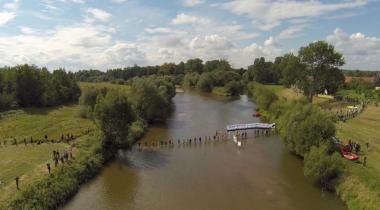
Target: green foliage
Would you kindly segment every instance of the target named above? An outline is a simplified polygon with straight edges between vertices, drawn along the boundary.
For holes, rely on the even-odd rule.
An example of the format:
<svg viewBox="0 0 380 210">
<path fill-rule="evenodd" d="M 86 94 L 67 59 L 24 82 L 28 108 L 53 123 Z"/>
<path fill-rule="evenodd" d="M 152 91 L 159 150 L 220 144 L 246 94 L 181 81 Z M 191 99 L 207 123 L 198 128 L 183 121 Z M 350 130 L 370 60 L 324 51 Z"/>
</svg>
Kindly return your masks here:
<svg viewBox="0 0 380 210">
<path fill-rule="evenodd" d="M 267 88 L 265 86 L 258 83 L 252 82 L 247 85 L 248 94 L 253 97 L 254 100 L 257 106 L 262 109 L 267 110 L 269 109 L 272 103 L 278 100 L 278 98 L 276 94 L 274 92 Z"/>
<path fill-rule="evenodd" d="M 213 74 L 211 72 L 207 72 L 202 74 L 201 75 L 197 83 L 197 87 L 203 91 L 207 92 L 211 92 L 212 88 L 213 90 L 214 79 Z"/>
<path fill-rule="evenodd" d="M 175 93 L 175 89 L 174 82 L 167 78 L 157 77 L 148 78 L 136 79 L 132 82 L 131 93 L 131 100 L 134 108 L 137 114 L 140 118 L 145 120 L 149 122 L 165 120 L 168 115 L 170 114 L 172 101 L 171 100 Z"/>
<path fill-rule="evenodd" d="M 23 65 L 12 67 L 8 67 L 0 69 L 0 76 L 2 85 L 0 87 L 0 109 L 8 109 L 15 106 L 26 107 L 42 107 L 53 106 L 77 101 L 80 95 L 80 90 L 78 85 L 71 73 L 66 73 L 63 69 L 55 70 L 52 74 L 45 68 L 38 68 L 35 66 Z"/>
<path fill-rule="evenodd" d="M 107 142 L 111 142 L 111 144 L 121 147 L 125 147 L 129 145 L 128 139 L 129 127 L 135 119 L 135 114 L 132 109 L 132 106 L 125 94 L 115 91 L 108 91 L 104 97 L 100 95 L 97 100 L 94 112 L 95 112 L 95 116 L 98 122 Z"/>
<path fill-rule="evenodd" d="M 184 67 L 185 73 L 197 73 L 201 74 L 203 71 L 203 61 L 201 59 L 197 58 L 195 59 L 190 59 L 185 63 Z"/>
<path fill-rule="evenodd" d="M 331 116 L 322 111 L 320 108 L 315 106 L 311 104 L 306 104 L 299 102 L 294 104 L 291 109 L 288 109 L 285 113 L 280 119 L 282 123 L 281 134 L 285 144 L 290 151 L 300 156 L 304 157 L 310 150 L 311 146 L 319 146 L 322 142 L 326 142 L 329 139 L 335 135 L 335 125 Z"/>
<path fill-rule="evenodd" d="M 263 84 L 278 83 L 279 77 L 280 76 L 279 69 L 275 67 L 275 65 L 271 62 L 267 62 L 266 63 L 265 58 L 261 57 L 262 58 L 256 58 L 253 65 L 249 66 L 248 69 L 248 80 L 251 81 L 255 81 Z"/>
<path fill-rule="evenodd" d="M 189 74 L 185 74 L 183 81 L 183 86 L 188 87 L 192 87 L 196 86 L 199 80 L 200 76 L 198 73 L 187 73 Z"/>
<path fill-rule="evenodd" d="M 345 63 L 343 55 L 336 51 L 333 45 L 331 45 L 324 41 L 317 41 L 319 42 L 314 42 L 305 47 L 302 47 L 299 51 L 299 59 L 301 64 L 305 67 L 302 71 L 301 77 L 297 78 L 294 84 L 304 91 L 304 95 L 307 96 L 308 100 L 312 101 L 314 95 L 320 92 L 322 92 L 326 89 L 330 89 L 330 91 L 336 91 L 338 87 L 342 85 L 344 81 L 341 70 L 337 69 Z"/>
<path fill-rule="evenodd" d="M 331 154 L 329 151 L 329 144 L 323 144 L 318 147 L 312 146 L 309 153 L 305 155 L 304 166 L 304 174 L 309 177 L 313 179 L 320 185 L 326 188 L 333 189 L 336 187 L 334 181 L 341 176 L 344 171 L 346 167 L 340 154 L 336 152 Z"/>
</svg>

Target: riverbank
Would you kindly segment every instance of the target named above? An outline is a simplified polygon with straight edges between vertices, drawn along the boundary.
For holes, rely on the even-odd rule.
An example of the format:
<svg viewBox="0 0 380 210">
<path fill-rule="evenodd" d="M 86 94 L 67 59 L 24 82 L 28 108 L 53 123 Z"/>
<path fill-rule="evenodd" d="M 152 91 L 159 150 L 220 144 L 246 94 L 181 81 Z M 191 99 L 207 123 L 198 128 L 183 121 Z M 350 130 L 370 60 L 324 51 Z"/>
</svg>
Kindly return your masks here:
<svg viewBox="0 0 380 210">
<path fill-rule="evenodd" d="M 357 117 L 344 123 L 336 123 L 337 134 L 344 142 L 348 139 L 358 142 L 362 145 L 362 156 L 372 156 L 373 161 L 366 168 L 359 163 L 355 163 L 344 160 L 347 167 L 344 173 L 336 180 L 334 180 L 336 192 L 346 204 L 348 208 L 353 210 L 360 209 L 379 209 L 380 197 L 380 181 L 378 176 L 379 170 L 379 158 L 375 151 L 377 151 L 380 134 L 378 130 L 380 121 L 380 111 L 378 107 L 371 106 Z M 253 98 L 260 103 L 263 114 L 263 120 L 276 121 L 281 133 L 287 133 L 284 130 L 287 119 L 280 120 L 280 117 L 295 105 L 295 93 L 290 94 L 290 99 L 282 95 L 285 91 L 289 97 L 289 90 L 287 91 L 280 87 L 267 86 L 260 86 L 261 90 L 259 95 Z M 326 101 L 316 100 L 314 106 L 323 107 Z M 371 147 L 370 151 L 366 151 L 365 146 L 365 142 L 370 142 Z M 327 109 L 325 113 L 330 113 L 332 109 Z M 296 132 L 303 128 L 296 128 Z M 334 106 L 341 107 L 335 104 Z"/>
<path fill-rule="evenodd" d="M 0 209 L 53 209 L 62 204 L 76 192 L 81 184 L 96 174 L 106 159 L 103 153 L 101 137 L 91 120 L 81 118 L 77 115 L 82 106 L 76 105 L 51 108 L 32 108 L 8 111 L 1 113 L 0 125 L 0 130 L 2 142 L 0 149 L 2 156 L 0 160 L 0 176 L 2 183 L 0 187 Z M 73 157 L 55 167 L 51 157 L 53 150 L 58 151 L 62 154 L 66 151 L 70 151 L 71 146 Z M 15 177 L 19 177 L 19 184 L 20 190 L 16 190 Z M 51 165 L 52 174 L 48 175 L 47 162 Z M 71 136 L 68 144 L 67 142 L 67 135 Z M 60 140 L 64 134 L 64 141 Z M 45 134 L 47 137 L 47 142 L 45 139 Z M 17 144 L 13 141 L 16 140 Z"/>
</svg>

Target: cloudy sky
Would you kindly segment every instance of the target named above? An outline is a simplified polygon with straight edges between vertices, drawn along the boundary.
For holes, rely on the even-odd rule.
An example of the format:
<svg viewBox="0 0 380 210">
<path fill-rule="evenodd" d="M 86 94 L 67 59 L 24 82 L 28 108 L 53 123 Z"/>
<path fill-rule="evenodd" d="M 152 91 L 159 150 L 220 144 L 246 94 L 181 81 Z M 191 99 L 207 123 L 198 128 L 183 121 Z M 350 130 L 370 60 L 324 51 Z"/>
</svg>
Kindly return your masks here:
<svg viewBox="0 0 380 210">
<path fill-rule="evenodd" d="M 227 59 L 236 67 L 245 67 L 253 63 L 254 58 L 262 56 L 270 59 L 288 52 L 296 52 L 300 47 L 317 40 L 326 40 L 336 46 L 344 55 L 347 63 L 344 68 L 380 70 L 380 0 L 230 0 L 90 0 L 0 0 L 0 66 L 28 63 L 51 68 L 63 67 L 73 71 L 85 68 L 94 68 L 103 70 L 113 67 L 122 67 L 135 64 L 142 65 L 160 64 L 164 62 L 177 62 L 197 57 L 207 60 L 214 59 Z"/>
</svg>

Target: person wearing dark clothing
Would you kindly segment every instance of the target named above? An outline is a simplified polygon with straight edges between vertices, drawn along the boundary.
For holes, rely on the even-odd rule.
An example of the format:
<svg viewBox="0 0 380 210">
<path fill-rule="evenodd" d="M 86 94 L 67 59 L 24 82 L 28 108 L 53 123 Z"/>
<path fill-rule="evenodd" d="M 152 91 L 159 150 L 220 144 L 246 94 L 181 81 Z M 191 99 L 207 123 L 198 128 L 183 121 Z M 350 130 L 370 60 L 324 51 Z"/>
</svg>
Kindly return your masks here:
<svg viewBox="0 0 380 210">
<path fill-rule="evenodd" d="M 367 157 L 365 155 L 363 162 L 363 166 L 366 167 L 367 163 Z"/>
<path fill-rule="evenodd" d="M 16 186 L 17 190 L 19 190 L 19 177 L 17 177 L 15 178 Z"/>
<path fill-rule="evenodd" d="M 24 139 L 24 143 L 26 147 L 27 146 L 27 142 L 25 137 Z"/>
<path fill-rule="evenodd" d="M 51 168 L 50 163 L 47 163 L 47 165 L 48 173 L 51 174 Z"/>
</svg>

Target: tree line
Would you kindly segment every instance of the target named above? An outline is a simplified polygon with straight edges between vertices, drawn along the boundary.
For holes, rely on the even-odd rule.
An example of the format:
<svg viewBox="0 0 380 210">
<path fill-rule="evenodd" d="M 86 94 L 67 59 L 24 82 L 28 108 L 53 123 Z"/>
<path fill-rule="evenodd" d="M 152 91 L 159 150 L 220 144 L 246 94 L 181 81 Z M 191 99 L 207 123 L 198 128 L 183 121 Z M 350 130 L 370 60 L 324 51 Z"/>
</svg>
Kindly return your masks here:
<svg viewBox="0 0 380 210">
<path fill-rule="evenodd" d="M 45 68 L 40 68 L 36 66 L 25 64 L 12 67 L 8 67 L 0 68 L 0 110 L 18 107 L 45 107 L 58 105 L 77 101 L 81 93 L 78 85 L 73 74 L 62 69 L 54 70 L 52 73 Z"/>
</svg>

